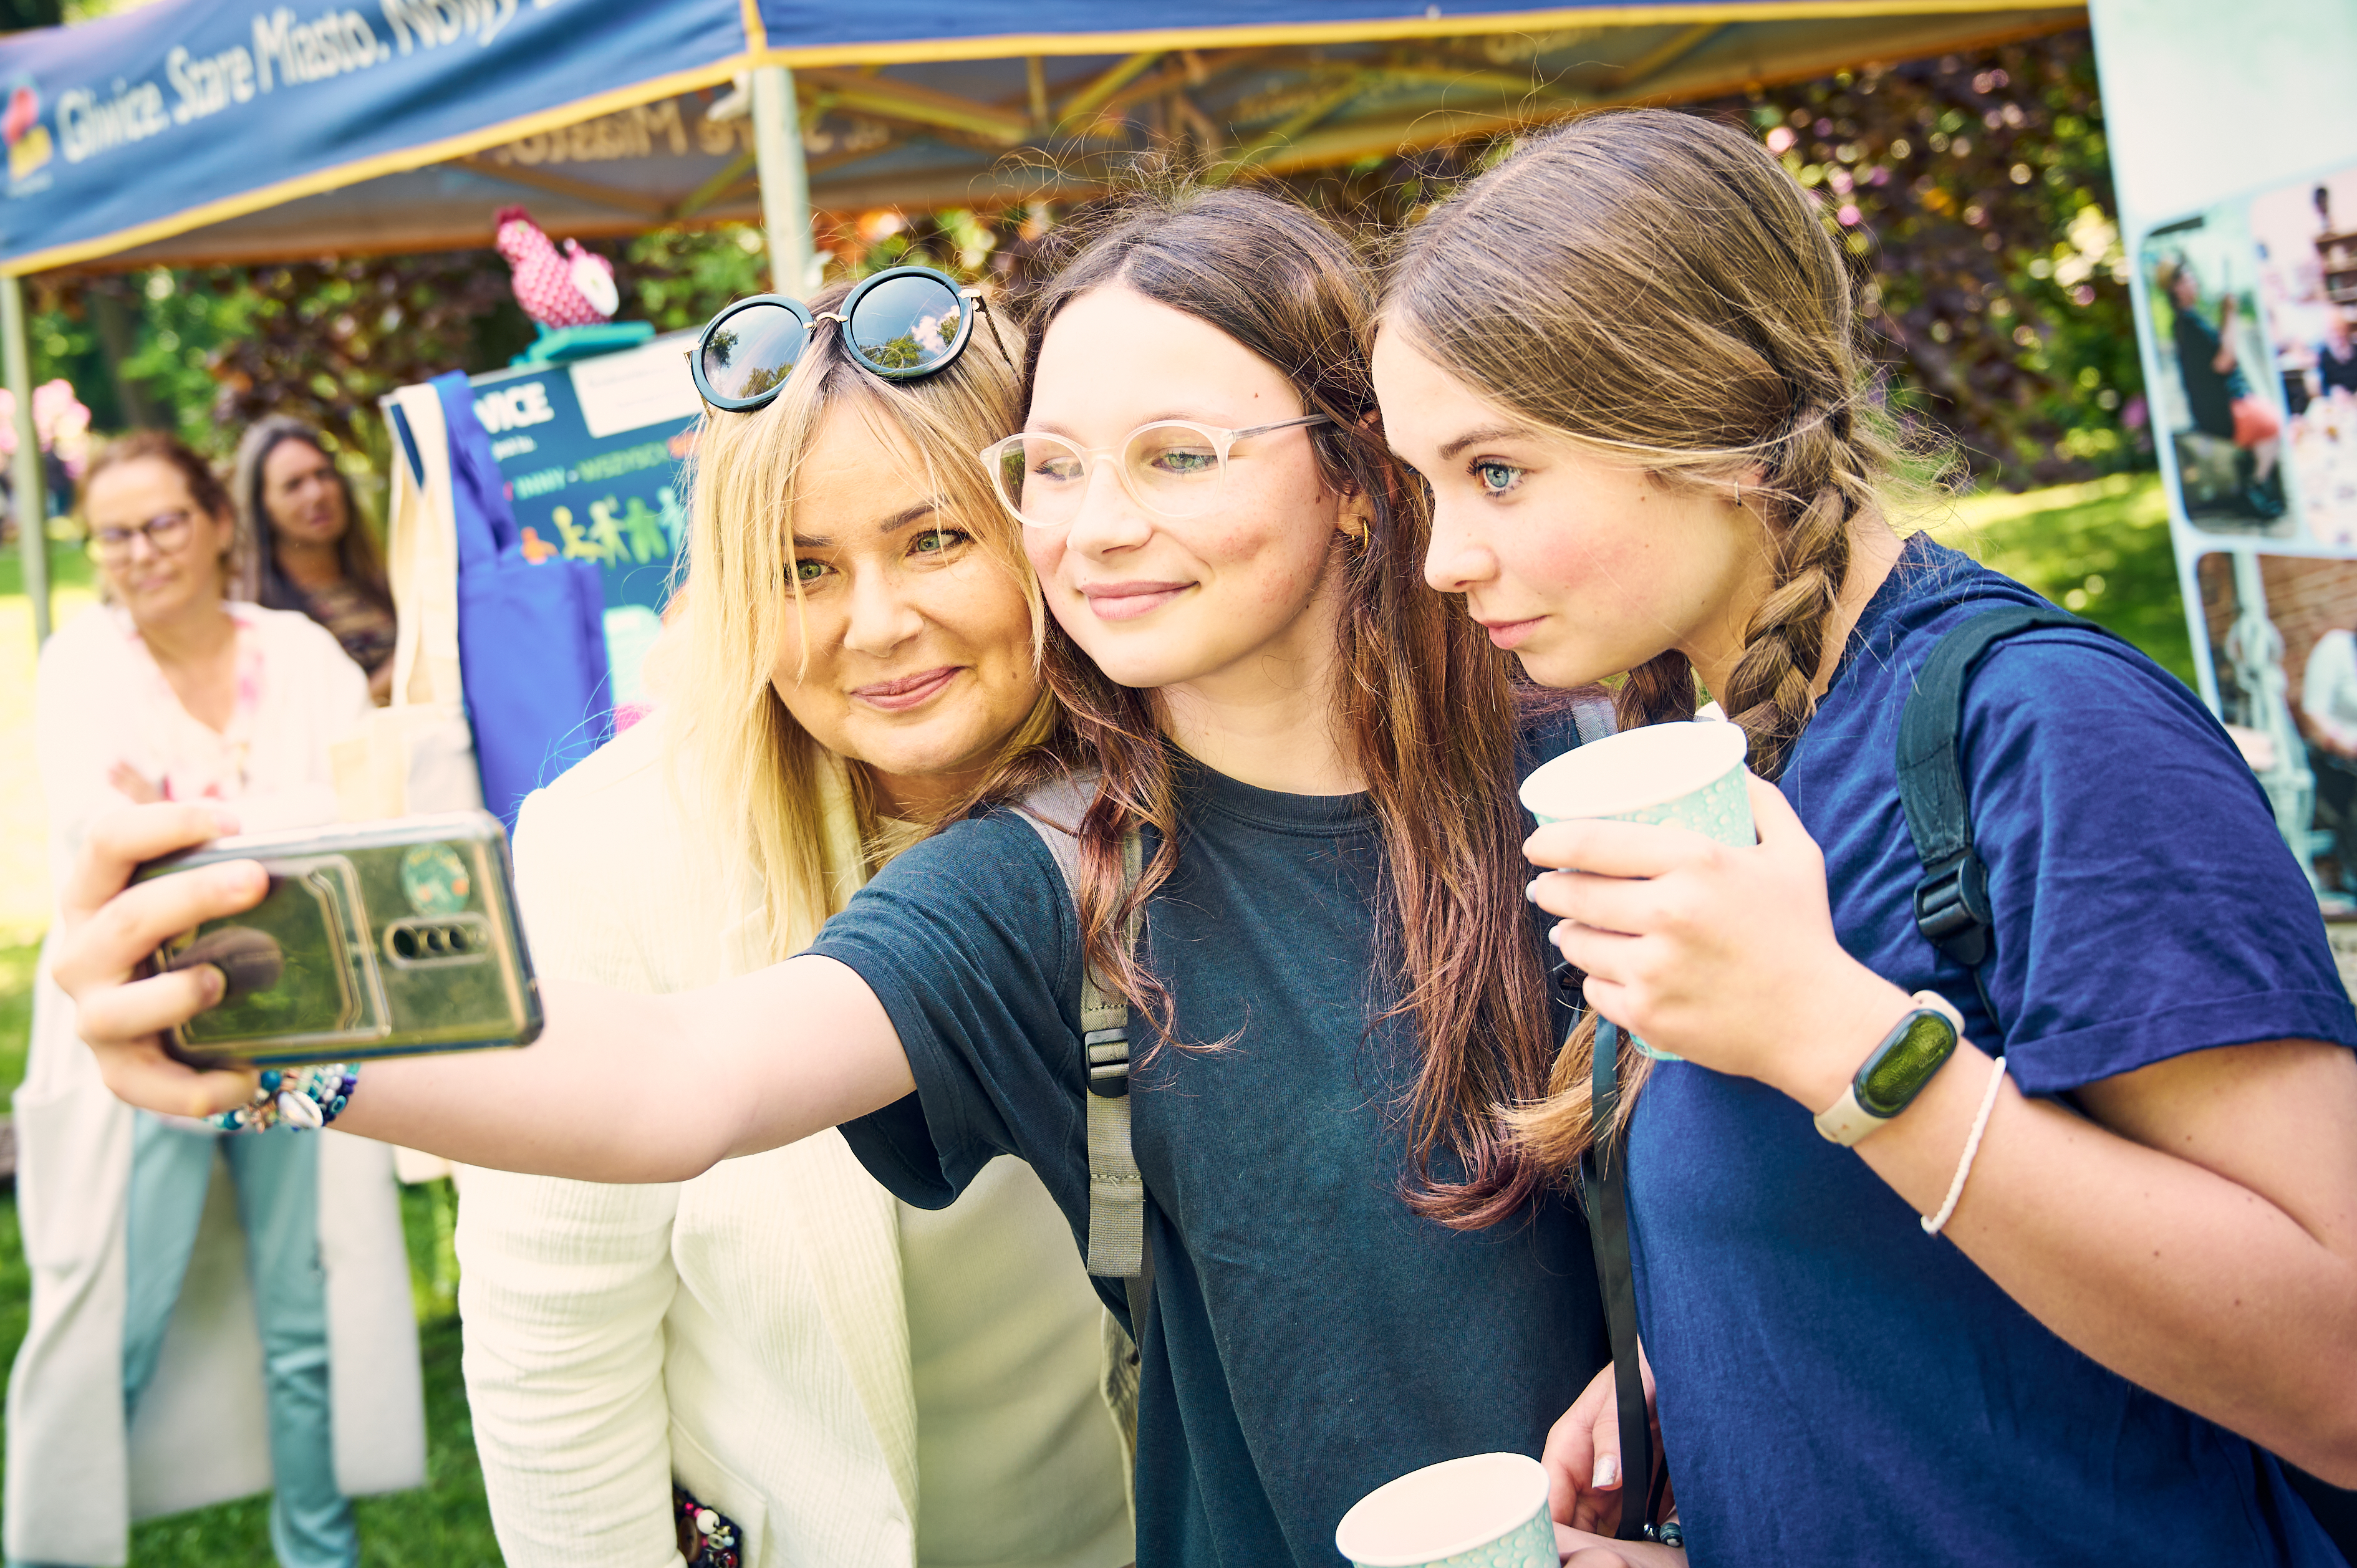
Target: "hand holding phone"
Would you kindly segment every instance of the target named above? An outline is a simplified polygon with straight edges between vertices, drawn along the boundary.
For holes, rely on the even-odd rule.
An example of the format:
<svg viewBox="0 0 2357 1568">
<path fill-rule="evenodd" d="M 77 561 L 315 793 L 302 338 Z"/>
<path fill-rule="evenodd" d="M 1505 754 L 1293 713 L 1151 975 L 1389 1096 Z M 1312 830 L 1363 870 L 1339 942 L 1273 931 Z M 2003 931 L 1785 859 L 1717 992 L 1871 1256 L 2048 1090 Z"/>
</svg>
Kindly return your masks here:
<svg viewBox="0 0 2357 1568">
<path fill-rule="evenodd" d="M 191 1067 L 281 1066 L 522 1045 L 537 1036 L 543 1023 L 538 993 L 515 909 L 505 834 L 497 820 L 483 812 L 463 812 L 222 839 L 141 865 L 131 879 L 135 885 L 227 862 L 258 862 L 270 880 L 262 901 L 239 913 L 206 920 L 162 943 L 153 961 L 160 972 L 217 969 L 226 983 L 216 1004 L 164 1030 L 165 1050 Z"/>
</svg>

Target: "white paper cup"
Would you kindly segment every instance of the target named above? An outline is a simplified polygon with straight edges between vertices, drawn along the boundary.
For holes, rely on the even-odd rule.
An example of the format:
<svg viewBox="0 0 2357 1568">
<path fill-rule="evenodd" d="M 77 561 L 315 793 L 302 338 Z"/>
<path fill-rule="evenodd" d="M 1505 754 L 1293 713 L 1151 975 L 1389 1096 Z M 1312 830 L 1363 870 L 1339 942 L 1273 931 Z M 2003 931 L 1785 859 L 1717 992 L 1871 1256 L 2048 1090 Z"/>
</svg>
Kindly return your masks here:
<svg viewBox="0 0 2357 1568">
<path fill-rule="evenodd" d="M 1336 1548 L 1358 1568 L 1555 1568 L 1558 1562 L 1544 1470 L 1537 1461 L 1519 1454 L 1494 1453 L 1457 1459 L 1428 1466 L 1390 1482 L 1361 1499 L 1343 1518 L 1336 1531 Z"/>
<path fill-rule="evenodd" d="M 1744 768 L 1749 736 L 1733 722 L 1706 720 L 1655 724 L 1583 745 L 1535 769 L 1521 786 L 1521 800 L 1542 824 L 1572 820 L 1609 820 L 1683 827 L 1731 845 L 1748 846 L 1757 843 Z M 1665 1061 L 1680 1059 L 1651 1047 L 1631 1033 L 1631 1039 L 1648 1055 Z"/>
</svg>

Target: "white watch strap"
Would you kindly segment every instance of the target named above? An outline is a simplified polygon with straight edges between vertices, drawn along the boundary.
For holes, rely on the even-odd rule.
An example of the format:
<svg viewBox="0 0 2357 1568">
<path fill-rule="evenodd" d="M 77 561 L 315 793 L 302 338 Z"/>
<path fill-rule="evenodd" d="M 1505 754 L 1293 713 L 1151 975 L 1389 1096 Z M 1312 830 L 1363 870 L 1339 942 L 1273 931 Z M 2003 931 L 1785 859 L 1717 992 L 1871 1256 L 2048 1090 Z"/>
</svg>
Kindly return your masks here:
<svg viewBox="0 0 2357 1568">
<path fill-rule="evenodd" d="M 1854 1084 L 1846 1086 L 1838 1101 L 1814 1116 L 1815 1128 L 1829 1142 L 1849 1147 L 1888 1123 L 1887 1119 L 1875 1116 L 1865 1109 L 1856 1098 Z M 1947 1017 L 1962 1038 L 1964 1021 L 1960 1012 L 1940 993 L 1928 990 L 1913 993 L 1910 999 L 1915 1010 L 1932 1010 Z"/>
<path fill-rule="evenodd" d="M 1830 1108 L 1816 1114 L 1814 1121 L 1816 1129 L 1824 1138 L 1837 1144 L 1850 1146 L 1886 1124 L 1885 1121 L 1867 1112 L 1856 1098 L 1854 1087 L 1846 1085 L 1840 1099 Z"/>
</svg>

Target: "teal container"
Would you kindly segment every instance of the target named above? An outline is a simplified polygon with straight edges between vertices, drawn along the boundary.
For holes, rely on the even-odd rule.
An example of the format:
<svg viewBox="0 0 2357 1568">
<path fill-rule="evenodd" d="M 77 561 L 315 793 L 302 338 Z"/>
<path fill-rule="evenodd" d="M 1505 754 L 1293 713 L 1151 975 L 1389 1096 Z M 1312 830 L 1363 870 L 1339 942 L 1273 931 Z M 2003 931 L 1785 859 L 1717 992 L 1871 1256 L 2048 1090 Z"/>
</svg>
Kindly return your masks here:
<svg viewBox="0 0 2357 1568">
<path fill-rule="evenodd" d="M 1345 1515 L 1336 1531 L 1337 1549 L 1357 1568 L 1555 1568 L 1558 1562 L 1544 1471 L 1537 1461 L 1519 1454 L 1489 1454 L 1451 1460 L 1408 1474 L 1367 1495 Z"/>
<path fill-rule="evenodd" d="M 1579 746 L 1534 770 L 1523 782 L 1520 799 L 1542 824 L 1572 820 L 1611 820 L 1683 828 L 1734 846 L 1749 846 L 1757 843 L 1744 767 L 1749 737 L 1739 726 L 1718 719 L 1657 724 Z M 1629 1039 L 1647 1055 L 1661 1060 L 1680 1060 L 1672 1053 L 1657 1050 L 1631 1033 Z"/>
</svg>

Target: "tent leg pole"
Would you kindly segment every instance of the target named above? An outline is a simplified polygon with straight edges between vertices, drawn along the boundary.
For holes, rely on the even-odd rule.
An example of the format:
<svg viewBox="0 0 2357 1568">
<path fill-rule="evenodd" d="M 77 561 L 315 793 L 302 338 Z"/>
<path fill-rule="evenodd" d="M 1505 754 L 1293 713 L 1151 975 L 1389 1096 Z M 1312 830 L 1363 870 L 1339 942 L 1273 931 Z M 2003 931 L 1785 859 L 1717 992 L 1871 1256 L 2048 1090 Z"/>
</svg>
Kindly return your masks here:
<svg viewBox="0 0 2357 1568">
<path fill-rule="evenodd" d="M 47 551 L 47 494 L 46 477 L 33 416 L 27 317 L 22 279 L 13 274 L 0 278 L 0 359 L 5 359 L 5 380 L 14 400 L 15 454 L 12 471 L 12 489 L 23 561 L 23 586 L 31 607 L 37 649 L 47 640 L 51 629 Z"/>
<path fill-rule="evenodd" d="M 775 291 L 798 299 L 809 291 L 813 245 L 807 174 L 791 72 L 781 67 L 759 67 L 751 73 L 757 169 Z"/>
</svg>

